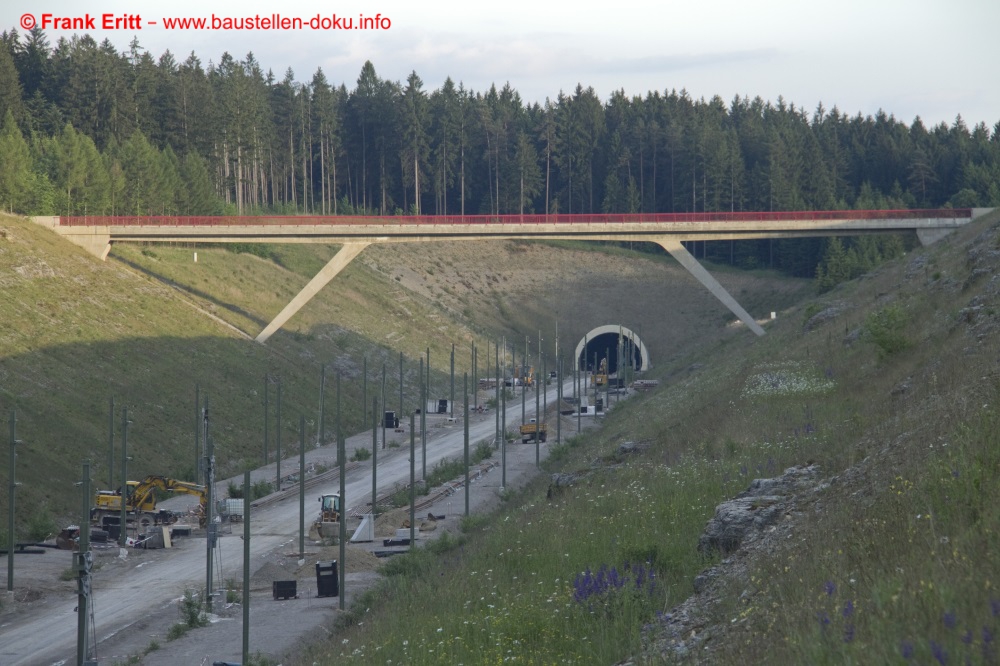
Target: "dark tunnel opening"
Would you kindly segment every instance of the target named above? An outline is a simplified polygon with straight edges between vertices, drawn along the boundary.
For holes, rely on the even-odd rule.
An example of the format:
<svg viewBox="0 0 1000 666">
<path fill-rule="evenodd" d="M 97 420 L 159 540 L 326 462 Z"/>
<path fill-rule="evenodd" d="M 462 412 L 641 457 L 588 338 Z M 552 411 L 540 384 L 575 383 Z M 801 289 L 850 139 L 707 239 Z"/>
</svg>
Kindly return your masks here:
<svg viewBox="0 0 1000 666">
<path fill-rule="evenodd" d="M 578 368 L 593 371 L 600 367 L 601 362 L 604 358 L 608 357 L 608 374 L 614 374 L 618 372 L 619 362 L 619 334 L 610 332 L 598 335 L 592 339 L 587 340 L 586 346 L 578 359 Z M 631 339 L 624 335 L 621 339 L 622 344 L 621 355 L 622 361 L 627 364 L 627 360 L 631 355 L 633 369 L 638 370 L 642 368 L 642 359 L 639 341 L 635 338 Z"/>
</svg>

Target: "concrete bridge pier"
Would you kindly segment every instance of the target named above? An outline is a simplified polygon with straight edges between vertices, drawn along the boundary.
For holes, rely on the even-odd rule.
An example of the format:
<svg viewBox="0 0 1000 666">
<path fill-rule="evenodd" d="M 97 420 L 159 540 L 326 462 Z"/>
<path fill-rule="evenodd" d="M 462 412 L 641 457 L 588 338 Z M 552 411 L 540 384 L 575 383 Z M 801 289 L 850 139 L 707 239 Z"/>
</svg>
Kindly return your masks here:
<svg viewBox="0 0 1000 666">
<path fill-rule="evenodd" d="M 764 335 L 764 330 L 756 321 L 688 251 L 684 248 L 680 239 L 670 236 L 665 236 L 652 239 L 669 253 L 700 282 L 727 307 L 752 331 L 759 336 Z"/>
<path fill-rule="evenodd" d="M 345 243 L 324 268 L 319 271 L 314 277 L 263 330 L 256 338 L 256 342 L 264 344 L 273 333 L 282 327 L 286 321 L 290 318 L 324 287 L 371 243 Z"/>
</svg>

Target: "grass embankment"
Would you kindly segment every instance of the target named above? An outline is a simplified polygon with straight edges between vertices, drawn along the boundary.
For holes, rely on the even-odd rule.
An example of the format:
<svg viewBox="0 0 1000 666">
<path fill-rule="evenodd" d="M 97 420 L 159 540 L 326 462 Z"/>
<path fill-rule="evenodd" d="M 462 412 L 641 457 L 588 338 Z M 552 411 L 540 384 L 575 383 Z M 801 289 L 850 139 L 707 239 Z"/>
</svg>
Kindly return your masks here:
<svg viewBox="0 0 1000 666">
<path fill-rule="evenodd" d="M 698 537 L 717 504 L 744 489 L 752 478 L 777 476 L 788 466 L 817 462 L 830 485 L 800 499 L 792 516 L 792 538 L 768 551 L 749 554 L 743 572 L 728 579 L 697 631 L 710 631 L 709 649 L 687 654 L 692 663 L 994 663 L 999 656 L 994 637 L 1000 629 L 999 549 L 1000 451 L 996 445 L 1000 396 L 1000 288 L 996 283 L 1000 242 L 995 217 L 783 315 L 763 339 L 734 338 L 673 369 L 659 392 L 631 400 L 612 412 L 603 429 L 556 450 L 550 469 L 587 472 L 576 484 L 547 496 L 548 479 L 541 479 L 505 502 L 497 515 L 471 521 L 462 540 L 441 543 L 385 565 L 386 581 L 357 604 L 333 642 L 309 651 L 301 663 L 332 663 L 349 657 L 361 663 L 608 663 L 643 654 L 642 628 L 692 593 L 692 577 L 711 562 L 697 554 Z M 616 446 L 626 439 L 650 444 L 645 454 L 615 460 Z M 841 313 L 807 332 L 802 324 L 832 303 Z"/>
<path fill-rule="evenodd" d="M 7 323 L 0 330 L 0 419 L 7 434 L 10 410 L 17 412 L 18 462 L 17 539 L 41 539 L 62 524 L 79 521 L 80 499 L 70 490 L 81 475 L 81 462 L 90 459 L 93 488 L 117 487 L 118 479 L 108 480 L 109 400 L 115 397 L 115 471 L 119 470 L 123 407 L 129 407 L 129 476 L 156 474 L 187 480 L 194 479 L 195 388 L 209 400 L 219 479 L 263 464 L 264 376 L 282 379 L 282 454 L 297 454 L 299 415 L 306 415 L 306 441 L 312 446 L 318 429 L 320 363 L 327 363 L 326 439 L 334 437 L 335 375 L 342 372 L 344 434 L 362 429 L 363 357 L 369 359 L 369 400 L 381 378 L 381 362 L 388 364 L 387 395 L 398 396 L 398 351 L 371 341 L 384 339 L 396 319 L 408 332 L 405 392 L 410 401 L 418 381 L 416 355 L 432 340 L 438 369 L 432 375 L 438 390 L 445 384 L 442 359 L 451 339 L 463 339 L 461 325 L 443 326 L 430 306 L 416 298 L 408 316 L 390 309 L 395 299 L 378 291 L 379 278 L 363 270 L 344 276 L 348 287 L 321 293 L 288 332 L 279 332 L 263 347 L 204 313 L 210 313 L 253 336 L 302 286 L 333 249 L 281 247 L 278 262 L 216 248 L 198 248 L 198 263 L 193 262 L 192 248 L 117 246 L 108 262 L 99 261 L 51 232 L 22 219 L 0 216 L 0 319 Z M 275 459 L 277 386 L 269 387 L 269 458 Z M 144 273 L 180 284 L 183 294 Z"/>
</svg>

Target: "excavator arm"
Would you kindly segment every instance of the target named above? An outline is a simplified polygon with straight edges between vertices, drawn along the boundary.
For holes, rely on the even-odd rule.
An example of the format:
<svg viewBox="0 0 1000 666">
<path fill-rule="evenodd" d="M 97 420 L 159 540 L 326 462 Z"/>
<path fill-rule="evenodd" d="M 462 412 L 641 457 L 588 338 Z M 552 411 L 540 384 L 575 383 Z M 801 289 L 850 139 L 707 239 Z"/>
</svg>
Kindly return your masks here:
<svg viewBox="0 0 1000 666">
<path fill-rule="evenodd" d="M 205 487 L 197 484 L 176 480 L 161 476 L 146 476 L 139 484 L 130 497 L 127 506 L 131 510 L 143 505 L 151 494 L 157 489 L 193 495 L 199 498 L 202 514 L 206 513 L 207 495 Z"/>
</svg>

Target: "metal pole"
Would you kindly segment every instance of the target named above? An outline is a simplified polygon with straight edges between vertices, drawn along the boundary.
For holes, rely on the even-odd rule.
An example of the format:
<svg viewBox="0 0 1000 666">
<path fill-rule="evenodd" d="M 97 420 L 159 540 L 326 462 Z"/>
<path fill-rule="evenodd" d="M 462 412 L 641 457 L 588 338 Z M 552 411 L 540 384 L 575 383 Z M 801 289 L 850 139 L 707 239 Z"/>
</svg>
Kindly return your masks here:
<svg viewBox="0 0 1000 666">
<path fill-rule="evenodd" d="M 528 364 L 528 336 L 525 336 L 525 348 L 522 360 L 520 372 L 521 378 L 521 391 L 522 399 L 521 426 L 526 423 L 525 415 L 526 393 L 526 379 Z"/>
<path fill-rule="evenodd" d="M 469 471 L 470 459 L 469 422 L 469 414 L 468 373 L 464 373 L 464 453 L 465 475 L 465 516 L 468 517 L 470 513 L 470 478 Z"/>
<path fill-rule="evenodd" d="M 82 490 L 82 518 L 79 541 L 79 549 L 76 555 L 78 586 L 78 607 L 77 664 L 81 666 L 94 662 L 89 661 L 90 652 L 88 628 L 89 608 L 89 600 L 91 589 L 91 583 L 90 574 L 92 562 L 89 539 L 90 481 L 90 461 L 86 459 L 83 463 Z"/>
<path fill-rule="evenodd" d="M 500 392 L 501 400 L 501 417 L 500 438 L 499 443 L 501 455 L 502 477 L 501 484 L 501 488 L 506 487 L 506 386 L 504 385 Z M 506 374 L 506 365 L 504 368 L 504 374 Z M 501 381 L 505 383 L 505 379 Z"/>
<path fill-rule="evenodd" d="M 204 466 L 205 470 L 206 504 L 206 585 L 205 603 L 208 612 L 212 612 L 213 592 L 213 550 L 215 546 L 216 534 L 216 527 L 213 514 L 214 456 L 213 443 L 209 429 L 209 404 L 206 396 L 204 408 L 205 448 Z"/>
<path fill-rule="evenodd" d="M 384 414 L 386 410 L 386 364 L 383 362 L 382 371 L 382 389 L 381 393 L 382 419 L 382 447 L 386 447 L 386 430 Z"/>
<path fill-rule="evenodd" d="M 547 413 L 547 382 L 548 378 L 547 363 L 547 355 L 542 353 L 541 364 L 542 362 L 541 380 L 542 378 L 541 385 L 543 387 L 542 400 L 542 412 L 543 418 Z"/>
<path fill-rule="evenodd" d="M 373 426 L 372 433 L 372 496 L 371 507 L 372 520 L 374 521 L 375 517 L 377 496 L 377 452 L 378 448 L 377 441 L 378 409 L 378 404 L 377 397 L 373 396 L 372 401 L 372 414 L 373 418 L 372 422 Z"/>
<path fill-rule="evenodd" d="M 281 406 L 282 386 L 280 377 L 277 382 L 276 428 L 276 485 L 275 490 L 280 492 L 281 488 Z"/>
<path fill-rule="evenodd" d="M 401 351 L 399 354 L 399 398 L 398 411 L 397 413 L 399 417 L 403 417 L 403 386 L 404 382 L 403 363 L 403 354 Z"/>
<path fill-rule="evenodd" d="M 326 444 L 325 429 L 325 362 L 321 367 L 320 398 L 319 427 L 318 446 L 322 446 Z"/>
<path fill-rule="evenodd" d="M 605 398 L 604 409 L 607 410 L 610 403 L 610 348 L 609 345 L 606 349 L 606 355 L 605 359 L 606 363 L 605 374 Z"/>
<path fill-rule="evenodd" d="M 300 415 L 300 423 L 299 427 L 300 435 L 299 466 L 299 510 L 299 555 L 300 559 L 304 557 L 305 515 L 305 428 L 304 416 Z"/>
<path fill-rule="evenodd" d="M 126 503 L 128 490 L 127 477 L 127 439 L 128 417 L 128 407 L 124 406 L 122 412 L 122 439 L 120 472 L 121 470 L 120 501 L 120 528 L 119 543 L 120 547 L 125 548 L 127 544 L 127 526 Z"/>
<path fill-rule="evenodd" d="M 264 447 L 263 464 L 266 465 L 269 461 L 268 441 L 269 431 L 269 415 L 268 392 L 270 381 L 270 377 L 265 373 L 264 384 Z"/>
<path fill-rule="evenodd" d="M 8 521 L 8 536 L 7 591 L 13 591 L 14 569 L 14 554 L 16 541 L 15 534 L 15 492 L 16 488 L 15 469 L 16 454 L 15 450 L 16 444 L 16 410 L 11 408 L 9 427 L 10 432 L 9 471 Z M 85 525 L 89 525 L 89 508 L 87 513 Z"/>
<path fill-rule="evenodd" d="M 243 490 L 244 505 L 243 510 L 244 533 L 243 538 L 243 584 L 242 607 L 243 632 L 242 639 L 242 664 L 249 664 L 249 637 L 250 627 L 249 623 L 250 607 L 250 499 L 251 488 L 250 470 L 244 471 Z"/>
<path fill-rule="evenodd" d="M 574 392 L 577 398 L 577 433 L 579 434 L 582 429 L 582 406 L 583 402 L 581 390 L 581 383 L 582 379 L 581 375 L 581 371 L 579 367 L 579 359 L 575 362 L 576 370 L 575 374 L 576 378 L 574 388 Z M 586 357 L 586 346 L 584 352 L 584 360 Z"/>
<path fill-rule="evenodd" d="M 367 361 L 367 356 L 363 356 L 363 395 L 362 399 L 363 411 L 363 417 L 361 423 L 363 424 L 367 422 L 367 388 L 368 384 Z"/>
<path fill-rule="evenodd" d="M 114 484 L 113 468 L 114 466 L 114 427 L 115 405 L 114 395 L 110 399 L 109 422 L 109 441 L 107 477 L 108 481 L 107 489 L 112 489 Z M 196 404 L 196 451 L 198 446 L 197 437 L 197 430 L 198 426 L 197 419 L 197 402 Z M 195 467 L 197 472 L 197 459 Z"/>
<path fill-rule="evenodd" d="M 561 444 L 561 413 L 562 401 L 563 379 L 563 368 L 562 359 L 557 357 L 557 404 L 556 414 L 557 434 L 557 444 Z"/>
<path fill-rule="evenodd" d="M 201 451 L 200 432 L 201 428 L 200 417 L 200 386 L 196 383 L 195 416 L 194 464 L 194 481 L 196 484 L 200 483 L 200 475 L 199 471 L 201 456 Z"/>
<path fill-rule="evenodd" d="M 495 377 L 496 381 L 495 388 L 495 423 L 495 443 L 496 447 L 500 447 L 500 419 L 501 409 L 500 384 L 501 380 L 500 375 L 499 352 L 499 347 L 494 344 L 495 360 Z"/>
<path fill-rule="evenodd" d="M 415 417 L 411 411 L 410 424 L 410 482 L 409 491 L 410 517 L 409 521 L 410 525 L 410 547 L 412 550 L 415 545 Z"/>
<path fill-rule="evenodd" d="M 453 418 L 454 416 L 455 388 L 455 344 L 452 342 L 452 347 L 450 361 L 450 395 L 449 416 Z"/>
<path fill-rule="evenodd" d="M 345 492 L 346 480 L 346 461 L 345 442 L 343 434 L 341 411 L 341 372 L 337 372 L 337 388 L 336 433 L 338 450 L 339 470 L 339 484 L 340 504 L 339 527 L 339 609 L 344 611 L 346 598 L 345 579 L 346 565 L 345 561 L 346 551 L 346 496 Z"/>
<path fill-rule="evenodd" d="M 431 376 L 431 350 L 429 346 L 427 349 L 427 378 L 426 382 L 420 381 L 420 444 L 421 468 L 420 479 L 427 479 L 427 396 L 430 392 Z M 424 360 L 420 358 L 420 374 L 422 380 L 424 376 Z"/>
<path fill-rule="evenodd" d="M 538 380 L 536 376 L 535 383 L 535 408 L 536 412 L 535 423 L 535 438 L 536 460 L 536 468 L 540 463 L 540 432 L 542 421 L 542 414 L 540 410 L 540 400 Z"/>
<path fill-rule="evenodd" d="M 477 351 L 477 347 L 474 341 L 472 343 L 472 377 L 473 383 L 472 387 L 473 391 L 473 408 L 478 410 L 478 382 Z"/>
</svg>

